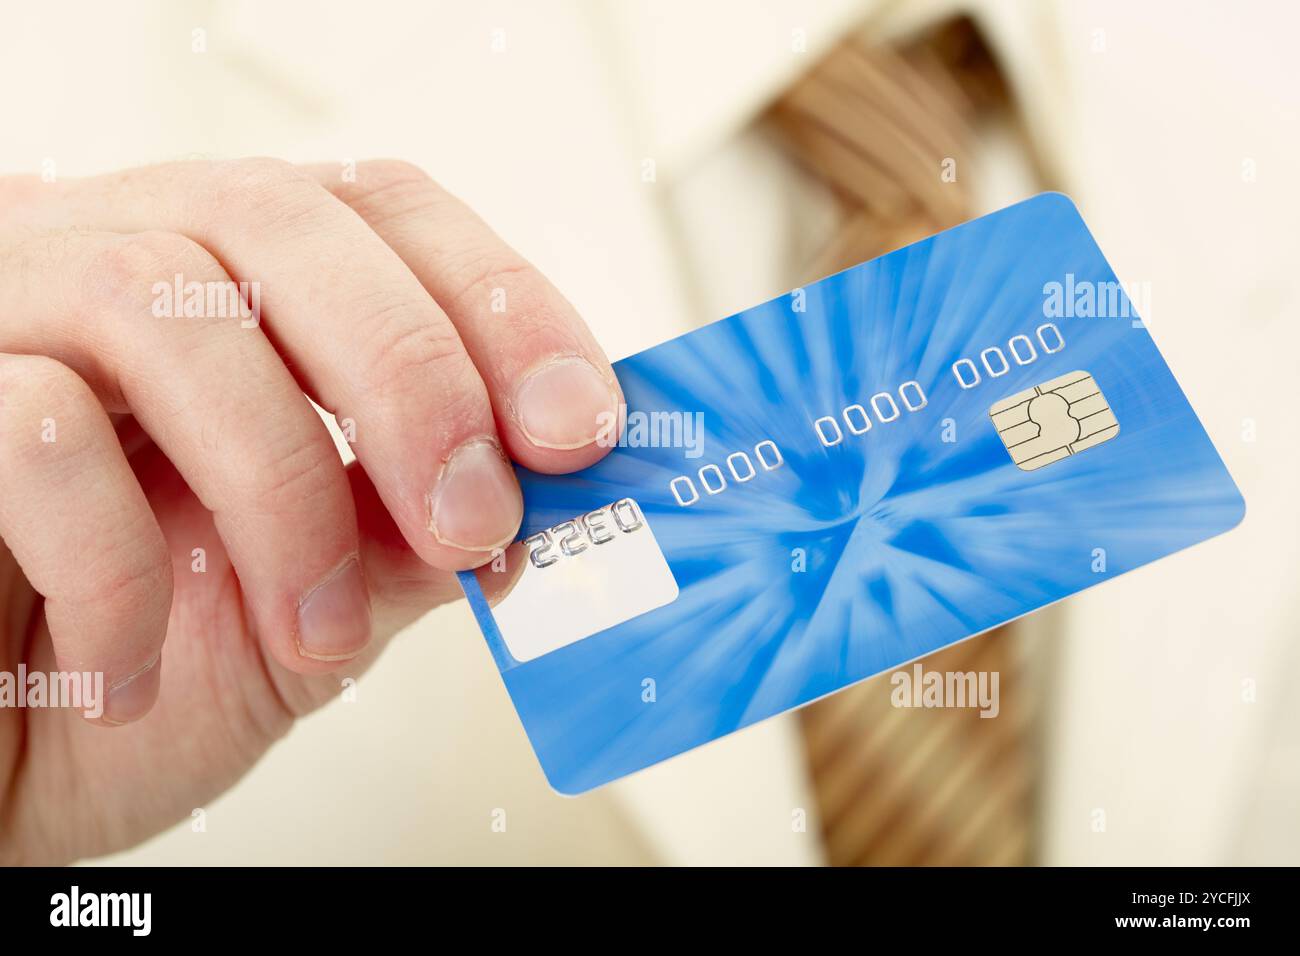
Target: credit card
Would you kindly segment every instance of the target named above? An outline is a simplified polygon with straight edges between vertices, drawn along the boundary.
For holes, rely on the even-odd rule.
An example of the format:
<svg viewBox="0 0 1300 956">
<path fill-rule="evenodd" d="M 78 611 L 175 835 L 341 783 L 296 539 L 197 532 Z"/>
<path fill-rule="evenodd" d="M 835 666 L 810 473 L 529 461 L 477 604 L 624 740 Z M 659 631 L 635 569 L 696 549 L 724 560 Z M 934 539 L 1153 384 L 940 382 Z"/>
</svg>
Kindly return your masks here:
<svg viewBox="0 0 1300 956">
<path fill-rule="evenodd" d="M 520 540 L 482 568 L 460 575 L 464 589 L 543 770 L 556 791 L 580 793 L 955 643 L 1232 528 L 1244 516 L 1244 501 L 1216 450 L 1071 200 L 1050 192 L 964 224 L 614 363 L 628 406 L 604 428 L 609 457 L 579 473 L 554 477 L 517 469 L 526 505 Z"/>
</svg>

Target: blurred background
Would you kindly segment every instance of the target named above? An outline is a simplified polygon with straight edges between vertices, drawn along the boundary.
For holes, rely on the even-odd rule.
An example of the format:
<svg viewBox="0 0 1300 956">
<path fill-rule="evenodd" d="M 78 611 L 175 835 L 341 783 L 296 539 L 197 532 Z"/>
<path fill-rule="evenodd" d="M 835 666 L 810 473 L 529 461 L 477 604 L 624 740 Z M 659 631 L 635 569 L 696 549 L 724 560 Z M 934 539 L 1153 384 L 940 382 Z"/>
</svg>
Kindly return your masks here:
<svg viewBox="0 0 1300 956">
<path fill-rule="evenodd" d="M 1300 451 L 1293 394 L 1297 345 L 1298 80 L 1293 47 L 1300 11 L 1288 3 L 797 0 L 563 0 L 458 3 L 185 1 L 0 3 L 0 170 L 72 177 L 174 158 L 256 155 L 341 163 L 391 155 L 414 161 L 472 205 L 570 297 L 614 359 L 940 229 L 1052 187 L 1072 195 L 1121 279 L 1144 291 L 1144 318 L 1245 495 L 1250 513 L 1238 530 L 927 660 L 926 667 L 999 671 L 1002 715 L 892 709 L 887 675 L 576 799 L 549 791 L 465 604 L 439 609 L 408 630 L 349 694 L 298 725 L 241 784 L 205 810 L 201 831 L 186 822 L 112 862 L 170 864 L 815 863 L 1300 864 L 1300 597 L 1295 586 L 1300 508 L 1295 490 Z"/>
</svg>

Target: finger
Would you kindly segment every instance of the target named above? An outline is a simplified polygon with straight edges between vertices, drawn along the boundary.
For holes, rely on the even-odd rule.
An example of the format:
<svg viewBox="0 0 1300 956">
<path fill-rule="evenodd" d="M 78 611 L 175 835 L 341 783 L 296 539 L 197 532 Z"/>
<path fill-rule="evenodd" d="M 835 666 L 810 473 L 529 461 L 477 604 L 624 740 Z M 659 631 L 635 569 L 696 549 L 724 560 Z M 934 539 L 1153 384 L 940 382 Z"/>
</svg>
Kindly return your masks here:
<svg viewBox="0 0 1300 956">
<path fill-rule="evenodd" d="M 408 544 L 365 470 L 354 464 L 346 470 L 358 516 L 362 562 L 372 587 L 377 641 L 392 635 L 433 608 L 460 599 L 463 595 L 455 574 L 428 565 Z"/>
<path fill-rule="evenodd" d="M 435 606 L 458 600 L 463 595 L 455 574 L 433 568 L 416 555 L 404 539 L 364 471 L 355 462 L 345 470 L 355 499 L 360 535 L 360 557 L 373 608 L 373 639 L 354 657 L 325 673 L 286 668 L 275 657 L 264 655 L 265 673 L 276 691 L 269 699 L 275 706 L 259 713 L 258 722 L 272 726 L 285 707 L 292 716 L 303 716 L 332 699 L 349 678 L 358 678 L 375 662 L 393 635 Z M 168 541 L 185 541 L 185 548 L 174 547 L 176 576 L 191 574 L 189 545 L 193 542 L 204 546 L 207 574 L 222 574 L 230 561 L 223 542 L 213 531 L 199 500 L 175 467 L 152 442 L 145 442 L 129 462 L 154 507 Z M 213 681 L 211 654 L 200 651 L 197 665 L 193 653 L 168 656 L 169 680 L 192 681 L 195 666 L 208 670 L 207 675 L 197 677 L 207 685 Z M 221 659 L 217 672 L 229 671 L 242 661 L 242 644 L 216 647 Z M 218 692 L 228 693 L 217 683 Z"/>
<path fill-rule="evenodd" d="M 210 511 L 232 561 L 250 618 L 268 652 L 288 668 L 318 673 L 359 652 L 370 637 L 369 601 L 360 565 L 355 512 L 343 467 L 329 434 L 262 332 L 231 317 L 173 316 L 159 299 L 177 275 L 219 295 L 233 290 L 230 278 L 207 252 L 185 237 L 160 232 L 125 236 L 79 232 L 6 247 L 0 272 L 0 350 L 48 353 L 76 371 L 112 411 L 130 411 Z"/>
<path fill-rule="evenodd" d="M 104 724 L 123 724 L 144 717 L 157 699 L 161 668 L 160 660 L 172 597 L 172 568 L 164 537 L 119 445 L 108 416 L 88 386 L 70 368 L 43 356 L 0 354 L 0 532 L 34 589 L 45 597 L 45 612 L 60 671 L 103 674 L 104 699 L 79 701 L 83 713 Z"/>
<path fill-rule="evenodd" d="M 361 563 L 370 594 L 373 622 L 373 640 L 366 652 L 377 651 L 382 642 L 433 608 L 460 599 L 463 593 L 454 573 L 436 569 L 422 560 L 407 543 L 365 471 L 354 462 L 346 470 L 357 516 Z M 118 440 L 134 469 L 138 458 L 157 451 L 151 440 L 134 418 L 126 417 L 115 423 Z M 183 485 L 183 480 L 176 474 L 176 481 Z"/>
<path fill-rule="evenodd" d="M 354 423 L 353 449 L 414 549 L 429 563 L 452 570 L 486 561 L 493 548 L 513 538 L 522 516 L 522 500 L 513 471 L 501 450 L 486 389 L 452 324 L 396 254 L 353 212 L 294 166 L 269 159 L 222 163 L 182 163 L 66 184 L 42 209 L 44 225 L 93 227 L 128 232 L 162 228 L 185 234 L 205 247 L 238 279 L 255 282 L 268 331 L 310 394 L 326 409 Z"/>
<path fill-rule="evenodd" d="M 450 317 L 489 390 L 499 428 L 511 456 L 532 470 L 553 473 L 572 471 L 591 465 L 607 453 L 612 442 L 597 439 L 612 433 L 622 395 L 610 363 L 577 312 L 541 274 L 497 236 L 470 208 L 446 191 L 416 167 L 400 161 L 384 160 L 359 164 L 353 181 L 344 181 L 339 168 L 326 165 L 304 167 L 315 179 L 354 209 L 401 258 Z"/>
</svg>

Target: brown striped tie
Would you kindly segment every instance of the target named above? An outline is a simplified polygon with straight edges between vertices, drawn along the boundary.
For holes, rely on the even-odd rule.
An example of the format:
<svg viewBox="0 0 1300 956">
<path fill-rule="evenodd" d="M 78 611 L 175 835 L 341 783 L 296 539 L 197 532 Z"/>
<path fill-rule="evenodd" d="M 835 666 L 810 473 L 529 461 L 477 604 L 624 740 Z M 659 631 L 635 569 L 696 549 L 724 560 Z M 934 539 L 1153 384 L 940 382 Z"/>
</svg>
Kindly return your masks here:
<svg viewBox="0 0 1300 956">
<path fill-rule="evenodd" d="M 1023 678 L 1026 657 L 1012 628 L 1005 627 L 926 657 L 924 671 L 998 673 L 1001 709 L 995 719 L 982 719 L 977 708 L 901 708 L 892 705 L 889 673 L 803 709 L 802 724 L 828 857 L 833 864 L 1020 864 L 1033 859 L 1033 788 L 1037 765 L 1028 742 L 1035 712 L 1034 683 Z M 973 172 L 969 159 L 985 124 L 1014 117 L 1010 98 L 993 59 L 969 20 L 949 23 L 904 48 L 888 49 L 855 37 L 832 51 L 775 103 L 770 118 L 785 145 L 801 165 L 831 188 L 843 214 L 835 235 L 806 271 L 809 281 L 889 251 L 970 218 L 974 211 L 966 183 Z M 946 161 L 955 161 L 956 179 L 940 176 Z"/>
</svg>

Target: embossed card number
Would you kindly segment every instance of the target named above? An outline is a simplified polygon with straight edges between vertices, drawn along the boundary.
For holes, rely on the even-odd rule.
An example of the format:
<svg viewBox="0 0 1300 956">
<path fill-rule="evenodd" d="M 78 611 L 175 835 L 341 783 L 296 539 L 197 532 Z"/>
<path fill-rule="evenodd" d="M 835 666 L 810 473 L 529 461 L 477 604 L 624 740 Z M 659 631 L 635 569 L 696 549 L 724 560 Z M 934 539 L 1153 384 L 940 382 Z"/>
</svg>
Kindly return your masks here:
<svg viewBox="0 0 1300 956">
<path fill-rule="evenodd" d="M 625 498 L 536 533 L 507 550 L 504 570 L 494 571 L 487 565 L 477 574 L 492 607 L 493 618 L 508 650 L 517 661 L 524 662 L 576 642 L 672 602 L 679 594 L 677 583 L 644 514 L 633 499 Z"/>
<path fill-rule="evenodd" d="M 530 562 L 539 569 L 549 567 L 559 562 L 562 556 L 574 557 L 590 548 L 612 542 L 619 532 L 627 534 L 644 527 L 644 520 L 635 502 L 628 497 L 612 504 L 533 535 L 523 541 L 529 552 Z"/>
</svg>

